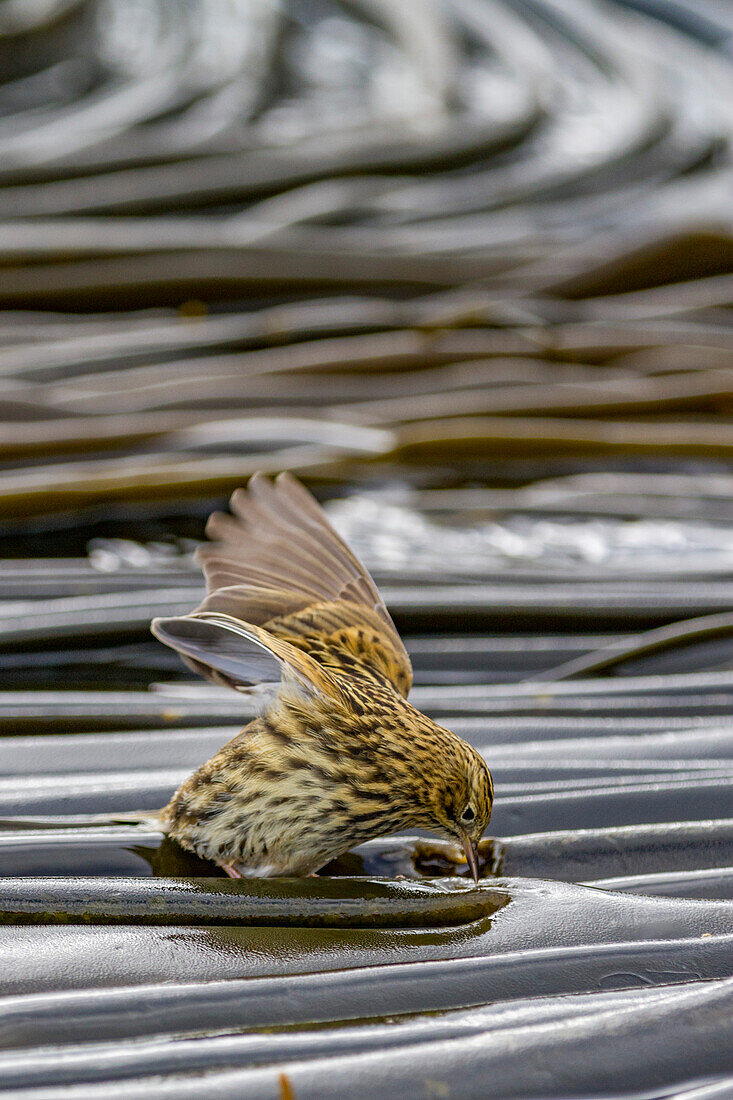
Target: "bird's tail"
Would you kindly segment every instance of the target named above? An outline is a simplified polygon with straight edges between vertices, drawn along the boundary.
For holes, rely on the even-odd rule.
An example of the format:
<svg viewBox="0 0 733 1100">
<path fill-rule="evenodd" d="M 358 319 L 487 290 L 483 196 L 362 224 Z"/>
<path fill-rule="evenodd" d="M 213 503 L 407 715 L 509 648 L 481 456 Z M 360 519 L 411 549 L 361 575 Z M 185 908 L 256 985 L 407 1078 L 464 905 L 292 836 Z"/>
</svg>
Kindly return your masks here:
<svg viewBox="0 0 733 1100">
<path fill-rule="evenodd" d="M 23 818 L 0 819 L 0 827 L 27 828 L 77 828 L 111 825 L 141 825 L 155 831 L 166 832 L 161 810 L 132 810 L 107 813 L 68 815 L 38 816 Z"/>
<path fill-rule="evenodd" d="M 115 813 L 88 815 L 89 823 L 130 825 L 139 824 L 162 829 L 162 810 L 133 810 L 131 811 L 119 811 Z"/>
</svg>

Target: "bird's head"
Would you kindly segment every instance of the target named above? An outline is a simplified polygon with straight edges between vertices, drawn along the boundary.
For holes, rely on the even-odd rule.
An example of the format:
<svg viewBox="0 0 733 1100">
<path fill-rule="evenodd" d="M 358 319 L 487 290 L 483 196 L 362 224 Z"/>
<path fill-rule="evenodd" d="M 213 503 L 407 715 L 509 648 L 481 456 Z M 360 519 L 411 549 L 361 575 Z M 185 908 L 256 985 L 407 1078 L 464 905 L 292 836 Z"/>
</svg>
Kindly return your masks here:
<svg viewBox="0 0 733 1100">
<path fill-rule="evenodd" d="M 491 816 L 493 800 L 493 785 L 490 772 L 484 760 L 478 752 L 459 738 L 455 737 L 457 744 L 445 761 L 445 767 L 439 768 L 436 759 L 435 783 L 431 805 L 431 821 L 429 827 L 459 844 L 465 853 L 474 881 L 478 881 L 478 843 L 487 827 Z"/>
</svg>

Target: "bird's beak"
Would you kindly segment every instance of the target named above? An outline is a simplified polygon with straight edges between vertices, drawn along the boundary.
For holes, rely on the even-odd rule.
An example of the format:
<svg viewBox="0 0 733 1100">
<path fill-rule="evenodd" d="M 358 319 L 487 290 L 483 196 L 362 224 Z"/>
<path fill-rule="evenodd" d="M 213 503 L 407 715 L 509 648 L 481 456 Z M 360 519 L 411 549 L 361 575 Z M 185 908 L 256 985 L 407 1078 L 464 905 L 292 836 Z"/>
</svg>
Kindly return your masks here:
<svg viewBox="0 0 733 1100">
<path fill-rule="evenodd" d="M 478 884 L 479 880 L 479 860 L 477 843 L 471 840 L 465 830 L 461 830 L 461 841 L 471 873 L 475 883 Z"/>
</svg>

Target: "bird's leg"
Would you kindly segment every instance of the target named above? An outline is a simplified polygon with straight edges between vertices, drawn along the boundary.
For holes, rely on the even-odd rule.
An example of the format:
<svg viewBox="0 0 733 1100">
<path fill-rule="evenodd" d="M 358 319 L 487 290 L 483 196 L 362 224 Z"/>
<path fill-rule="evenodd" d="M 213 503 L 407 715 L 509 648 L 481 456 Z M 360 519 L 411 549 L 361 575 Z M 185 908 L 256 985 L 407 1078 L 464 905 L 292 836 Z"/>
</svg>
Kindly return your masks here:
<svg viewBox="0 0 733 1100">
<path fill-rule="evenodd" d="M 228 876 L 232 878 L 241 878 L 243 877 L 241 873 L 234 864 L 223 864 L 219 864 L 226 874 Z"/>
</svg>

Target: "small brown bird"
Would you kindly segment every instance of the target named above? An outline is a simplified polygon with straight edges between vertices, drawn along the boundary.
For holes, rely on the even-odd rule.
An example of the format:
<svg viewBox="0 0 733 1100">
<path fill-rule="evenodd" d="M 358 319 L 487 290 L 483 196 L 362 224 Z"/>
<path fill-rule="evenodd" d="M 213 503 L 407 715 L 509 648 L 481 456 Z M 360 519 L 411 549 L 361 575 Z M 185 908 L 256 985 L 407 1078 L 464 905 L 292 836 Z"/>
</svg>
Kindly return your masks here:
<svg viewBox="0 0 733 1100">
<path fill-rule="evenodd" d="M 491 816 L 493 790 L 490 772 L 481 756 L 454 733 L 437 725 L 406 702 L 413 676 L 409 657 L 371 577 L 332 528 L 316 501 L 294 477 L 282 473 L 274 483 L 259 474 L 230 498 L 233 515 L 213 513 L 206 532 L 211 541 L 198 550 L 209 593 L 198 609 L 184 617 L 153 619 L 151 630 L 158 639 L 179 651 L 187 664 L 209 679 L 241 691 L 257 691 L 263 712 L 184 782 L 157 817 L 164 831 L 181 845 L 218 864 L 230 877 L 309 875 L 360 842 L 412 828 L 426 829 L 461 844 L 474 878 L 478 877 L 477 844 Z"/>
</svg>

